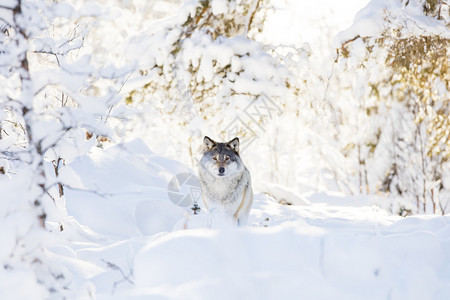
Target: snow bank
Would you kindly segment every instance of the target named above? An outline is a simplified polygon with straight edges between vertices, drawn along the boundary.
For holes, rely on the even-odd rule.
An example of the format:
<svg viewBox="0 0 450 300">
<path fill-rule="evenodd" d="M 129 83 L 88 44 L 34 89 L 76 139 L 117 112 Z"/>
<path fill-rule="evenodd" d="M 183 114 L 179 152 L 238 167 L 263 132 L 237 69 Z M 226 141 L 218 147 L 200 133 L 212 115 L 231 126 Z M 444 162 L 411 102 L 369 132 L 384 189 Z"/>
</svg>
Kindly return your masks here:
<svg viewBox="0 0 450 300">
<path fill-rule="evenodd" d="M 80 174 L 80 188 L 95 189 L 94 193 L 67 190 L 68 210 L 81 223 L 108 238 L 92 243 L 73 243 L 71 255 L 79 261 L 73 268 L 90 279 L 85 284 L 84 293 L 93 293 L 102 299 L 235 299 L 448 299 L 450 295 L 450 238 L 450 217 L 411 217 L 404 219 L 397 216 L 389 216 L 385 211 L 369 205 L 369 201 L 359 198 L 351 198 L 336 194 L 313 194 L 304 199 L 279 186 L 273 186 L 273 192 L 290 199 L 302 199 L 301 206 L 280 205 L 276 200 L 260 194 L 256 195 L 248 226 L 243 228 L 227 227 L 208 229 L 205 214 L 185 218 L 185 210 L 174 205 L 166 197 L 167 178 L 186 169 L 182 164 L 153 155 L 141 140 L 106 149 L 75 160 L 72 165 L 75 174 Z"/>
<path fill-rule="evenodd" d="M 101 152 L 94 151 L 86 157 L 76 159 L 72 164 L 73 174 L 80 174 L 78 189 L 88 189 L 96 192 L 67 191 L 67 205 L 69 214 L 74 216 L 82 225 L 99 233 L 103 238 L 87 240 L 80 236 L 67 247 L 55 246 L 51 251 L 67 257 L 65 264 L 77 275 L 72 281 L 81 282 L 82 290 L 73 291 L 74 298 L 93 295 L 98 299 L 269 299 L 450 299 L 450 217 L 427 216 L 403 218 L 390 215 L 384 210 L 370 205 L 371 201 L 363 197 L 350 197 L 335 193 L 318 193 L 300 196 L 288 189 L 275 185 L 269 188 L 275 195 L 302 205 L 281 205 L 277 199 L 257 193 L 249 219 L 249 226 L 240 228 L 225 226 L 212 229 L 208 228 L 209 217 L 203 213 L 186 217 L 186 211 L 172 204 L 167 196 L 168 177 L 189 170 L 179 163 L 154 155 L 142 141 L 137 140 L 130 143 L 108 148 Z"/>
<path fill-rule="evenodd" d="M 63 182 L 67 182 L 66 187 L 67 210 L 76 220 L 101 235 L 118 238 L 123 238 L 143 234 L 153 234 L 163 231 L 170 231 L 178 220 L 184 216 L 185 210 L 170 202 L 167 193 L 168 181 L 177 174 L 189 172 L 188 168 L 177 162 L 154 155 L 140 139 L 129 143 L 104 149 L 94 148 L 90 154 L 76 159 L 61 175 Z"/>
<path fill-rule="evenodd" d="M 372 0 L 363 9 L 359 11 L 355 17 L 354 22 L 349 28 L 338 34 L 335 40 L 335 45 L 338 49 L 344 43 L 357 37 L 379 37 L 386 30 L 385 25 L 388 18 L 390 22 L 399 24 L 398 28 L 404 27 L 410 35 L 427 35 L 434 34 L 449 38 L 450 34 L 444 22 L 435 18 L 424 16 L 423 9 L 424 1 L 416 0 L 407 1 L 377 0 Z M 407 6 L 404 2 L 408 2 Z"/>
<path fill-rule="evenodd" d="M 210 230 L 200 229 L 174 232 L 148 243 L 136 257 L 134 261 L 136 286 L 140 295 L 158 294 L 166 299 L 448 299 L 450 295 L 449 273 L 450 269 L 448 253 L 450 241 L 447 237 L 450 227 L 450 217 L 438 218 L 409 218 L 387 226 L 378 226 L 373 230 L 363 230 L 356 228 L 336 229 L 332 226 L 313 226 L 304 221 L 287 222 L 271 228 L 253 227 L 244 229 Z"/>
</svg>

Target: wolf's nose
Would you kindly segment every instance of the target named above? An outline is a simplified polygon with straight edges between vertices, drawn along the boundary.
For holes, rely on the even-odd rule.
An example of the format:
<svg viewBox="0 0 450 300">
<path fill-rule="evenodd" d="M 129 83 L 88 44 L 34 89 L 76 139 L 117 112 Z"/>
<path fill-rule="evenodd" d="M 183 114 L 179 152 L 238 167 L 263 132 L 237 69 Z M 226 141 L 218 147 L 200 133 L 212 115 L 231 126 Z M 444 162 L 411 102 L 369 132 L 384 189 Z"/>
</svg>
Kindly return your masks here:
<svg viewBox="0 0 450 300">
<path fill-rule="evenodd" d="M 225 168 L 224 167 L 220 167 L 218 170 L 220 174 L 223 174 L 225 172 Z"/>
</svg>

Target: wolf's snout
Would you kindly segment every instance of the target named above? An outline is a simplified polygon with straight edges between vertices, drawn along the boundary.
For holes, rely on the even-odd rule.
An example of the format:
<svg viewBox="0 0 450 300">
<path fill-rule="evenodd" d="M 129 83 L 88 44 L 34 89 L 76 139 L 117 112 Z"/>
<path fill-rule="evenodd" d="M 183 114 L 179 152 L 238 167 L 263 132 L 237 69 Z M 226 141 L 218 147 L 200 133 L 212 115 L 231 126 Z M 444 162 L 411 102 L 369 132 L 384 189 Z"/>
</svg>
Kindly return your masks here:
<svg viewBox="0 0 450 300">
<path fill-rule="evenodd" d="M 219 167 L 218 172 L 219 170 L 219 174 L 223 174 L 225 172 L 225 168 L 223 167 Z"/>
</svg>

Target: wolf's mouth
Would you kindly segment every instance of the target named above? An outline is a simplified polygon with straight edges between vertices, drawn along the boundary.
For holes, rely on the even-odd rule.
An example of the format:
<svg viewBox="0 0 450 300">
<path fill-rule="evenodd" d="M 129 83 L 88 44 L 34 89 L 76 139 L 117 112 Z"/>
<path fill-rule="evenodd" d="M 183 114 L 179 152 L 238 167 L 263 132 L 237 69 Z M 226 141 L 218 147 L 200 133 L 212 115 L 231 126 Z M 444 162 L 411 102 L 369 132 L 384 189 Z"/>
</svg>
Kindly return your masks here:
<svg viewBox="0 0 450 300">
<path fill-rule="evenodd" d="M 222 173 L 220 173 L 216 175 L 220 176 L 224 176 L 226 175 Z"/>
</svg>

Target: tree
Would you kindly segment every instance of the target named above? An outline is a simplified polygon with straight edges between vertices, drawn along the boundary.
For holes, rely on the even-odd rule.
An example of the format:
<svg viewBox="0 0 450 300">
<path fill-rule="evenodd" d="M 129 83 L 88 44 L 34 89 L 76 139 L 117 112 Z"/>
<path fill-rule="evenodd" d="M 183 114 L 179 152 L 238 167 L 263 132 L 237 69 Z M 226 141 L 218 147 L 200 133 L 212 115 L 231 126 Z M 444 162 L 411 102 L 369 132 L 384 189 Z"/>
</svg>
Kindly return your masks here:
<svg viewBox="0 0 450 300">
<path fill-rule="evenodd" d="M 449 82 L 448 55 L 449 37 L 437 32 L 445 32 L 449 24 L 448 9 L 448 5 L 440 1 L 404 1 L 400 3 L 386 3 L 386 10 L 373 17 L 362 15 L 361 20 L 366 21 L 371 18 L 383 19 L 383 27 L 371 29 L 371 34 L 367 34 L 362 27 L 358 27 L 358 19 L 353 28 L 343 34 L 343 41 L 340 56 L 344 65 L 351 61 L 356 61 L 366 83 L 363 88 L 364 93 L 354 100 L 360 104 L 359 111 L 364 111 L 362 123 L 374 118 L 382 120 L 370 129 L 378 136 L 371 144 L 363 143 L 366 147 L 370 147 L 370 168 L 383 166 L 384 171 L 373 178 L 371 186 L 377 187 L 378 191 L 388 193 L 392 202 L 392 209 L 400 214 L 413 213 L 446 213 L 449 208 L 445 198 L 438 195 L 448 193 L 445 177 L 448 169 L 450 128 L 449 123 Z M 416 15 L 418 11 L 422 12 L 421 19 Z"/>
<path fill-rule="evenodd" d="M 110 136 L 111 132 L 106 124 L 106 118 L 111 116 L 111 107 L 121 99 L 113 84 L 122 82 L 127 71 L 115 68 L 112 64 L 101 69 L 94 66 L 89 56 L 77 57 L 76 52 L 82 47 L 87 31 L 79 30 L 84 25 L 78 20 L 78 27 L 74 26 L 77 16 L 74 8 L 66 3 L 14 0 L 0 6 L 0 18 L 2 25 L 0 56 L 0 109 L 1 119 L 0 150 L 2 154 L 1 175 L 3 208 L 0 217 L 6 236 L 2 244 L 5 250 L 1 255 L 3 266 L 2 270 L 17 285 L 21 284 L 20 269 L 27 273 L 27 284 L 34 287 L 25 298 L 46 298 L 48 293 L 62 297 L 71 289 L 75 289 L 70 272 L 66 268 L 50 258 L 47 248 L 50 244 L 49 231 L 56 233 L 71 226 L 65 210 L 64 184 L 70 184 L 59 177 L 61 168 L 75 157 L 85 153 L 97 143 L 97 136 Z M 95 86 L 107 82 L 112 83 L 108 89 L 101 91 Z M 65 35 L 67 28 L 72 26 L 70 36 Z M 48 160 L 53 162 L 53 171 L 49 166 Z"/>
<path fill-rule="evenodd" d="M 268 162 L 260 174 L 279 182 L 291 181 L 293 177 L 287 174 L 296 171 L 291 164 L 287 165 L 291 170 L 285 174 L 275 171 L 286 163 L 288 152 L 276 156 L 278 148 L 293 149 L 292 139 L 272 139 L 282 125 L 281 113 L 289 114 L 292 121 L 299 117 L 300 106 L 296 106 L 306 84 L 302 79 L 306 75 L 294 76 L 294 72 L 303 66 L 298 63 L 308 62 L 308 50 L 302 49 L 286 48 L 260 44 L 253 37 L 263 28 L 265 15 L 270 5 L 265 1 L 224 1 L 216 0 L 188 2 L 182 6 L 177 16 L 164 23 L 154 25 L 158 30 L 134 36 L 126 50 L 131 59 L 139 57 L 140 73 L 129 80 L 127 102 L 130 106 L 143 112 L 132 124 L 133 130 L 141 132 L 150 140 L 158 139 L 152 150 L 189 162 L 195 167 L 200 151 L 202 134 L 209 134 L 223 140 L 239 136 L 245 150 L 250 144 L 268 147 Z M 301 106 L 309 107 L 306 100 Z M 165 137 L 163 142 L 160 138 L 161 134 Z"/>
</svg>

